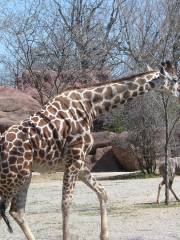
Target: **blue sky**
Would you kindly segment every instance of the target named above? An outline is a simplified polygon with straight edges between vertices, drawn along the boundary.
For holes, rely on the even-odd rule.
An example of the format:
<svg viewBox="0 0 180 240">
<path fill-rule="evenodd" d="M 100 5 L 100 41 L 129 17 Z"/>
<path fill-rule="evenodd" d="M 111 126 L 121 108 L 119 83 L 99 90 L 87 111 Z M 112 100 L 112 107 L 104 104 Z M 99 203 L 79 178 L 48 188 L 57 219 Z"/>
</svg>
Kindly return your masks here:
<svg viewBox="0 0 180 240">
<path fill-rule="evenodd" d="M 19 13 L 20 14 L 24 14 L 26 12 L 25 9 L 28 8 L 31 3 L 31 0 L 5 0 L 1 2 L 0 3 L 0 21 L 3 22 L 3 21 L 7 15 L 15 14 Z M 6 47 L 5 47 L 3 42 L 1 38 L 0 39 L 0 55 L 7 55 L 8 57 L 8 53 Z M 4 65 L 0 63 L 0 68 L 1 70 L 4 69 Z M 39 1 L 40 0 L 35 1 L 38 3 Z M 4 31 L 1 31 L 1 35 L 2 33 Z"/>
</svg>

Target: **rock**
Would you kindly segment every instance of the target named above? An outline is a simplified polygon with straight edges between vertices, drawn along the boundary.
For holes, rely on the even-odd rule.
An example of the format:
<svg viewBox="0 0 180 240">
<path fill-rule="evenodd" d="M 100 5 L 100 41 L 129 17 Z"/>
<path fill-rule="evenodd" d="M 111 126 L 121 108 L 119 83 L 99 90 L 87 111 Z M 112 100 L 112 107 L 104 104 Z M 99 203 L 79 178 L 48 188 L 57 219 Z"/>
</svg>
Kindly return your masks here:
<svg viewBox="0 0 180 240">
<path fill-rule="evenodd" d="M 25 119 L 41 108 L 40 104 L 34 99 L 28 95 L 25 94 L 17 90 L 10 87 L 0 87 L 0 131 L 1 133 L 5 131 L 7 129 L 14 124 L 16 124 L 21 121 Z"/>
<path fill-rule="evenodd" d="M 97 148 L 100 148 L 110 146 L 112 145 L 112 141 L 117 135 L 116 133 L 105 131 L 101 132 L 92 132 L 92 135 L 94 139 L 94 143 L 91 151 L 91 154 L 95 154 Z"/>
<path fill-rule="evenodd" d="M 92 167 L 92 172 L 115 172 L 122 171 L 123 168 L 121 166 L 117 161 L 117 160 L 114 155 L 112 151 L 112 147 L 110 146 L 107 147 L 99 148 L 96 149 L 96 153 L 93 158 Z"/>
<path fill-rule="evenodd" d="M 134 155 L 132 150 L 128 132 L 124 132 L 120 134 L 115 133 L 106 131 L 102 132 L 96 132 L 92 133 L 94 140 L 94 144 L 91 151 L 91 155 L 94 155 L 94 158 L 91 158 L 92 171 L 100 171 L 98 172 L 107 171 L 118 171 L 122 170 L 127 171 L 135 171 L 140 169 L 139 164 L 137 159 Z"/>
<path fill-rule="evenodd" d="M 120 147 L 113 147 L 112 150 L 117 159 L 119 163 L 120 164 L 121 164 L 126 171 L 135 171 L 140 170 L 139 163 L 137 159 L 132 152 L 131 148 L 127 147 L 129 148 L 124 149 Z"/>
<path fill-rule="evenodd" d="M 120 165 L 127 171 L 135 171 L 140 170 L 138 159 L 134 154 L 133 151 L 132 144 L 130 143 L 129 136 L 128 132 L 124 132 L 116 136 L 116 137 L 113 142 L 112 151 Z"/>
</svg>

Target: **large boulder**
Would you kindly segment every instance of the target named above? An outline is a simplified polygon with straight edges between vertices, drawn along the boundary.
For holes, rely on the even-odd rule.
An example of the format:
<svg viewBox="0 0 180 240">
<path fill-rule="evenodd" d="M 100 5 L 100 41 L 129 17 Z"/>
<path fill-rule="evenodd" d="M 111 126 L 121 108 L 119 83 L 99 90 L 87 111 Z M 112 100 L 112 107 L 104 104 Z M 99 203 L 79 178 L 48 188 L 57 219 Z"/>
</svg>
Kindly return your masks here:
<svg viewBox="0 0 180 240">
<path fill-rule="evenodd" d="M 14 124 L 16 124 L 25 119 L 41 108 L 40 104 L 34 99 L 28 95 L 25 94 L 21 92 L 20 91 L 10 87 L 0 87 L 0 133 L 4 132 L 7 129 Z"/>
<path fill-rule="evenodd" d="M 92 171 L 100 172 L 105 171 L 135 171 L 140 169 L 138 160 L 135 156 L 131 146 L 132 146 L 131 141 L 130 141 L 128 132 L 124 132 L 120 134 L 115 133 L 106 131 L 102 132 L 96 132 L 92 133 L 94 140 L 94 144 L 93 146 L 90 154 L 93 155 L 88 163 Z"/>
<path fill-rule="evenodd" d="M 140 170 L 139 162 L 138 159 L 134 153 L 133 149 L 132 144 L 130 141 L 128 132 L 124 132 L 116 136 L 116 137 L 113 141 L 112 147 L 112 151 L 120 165 L 127 171 L 135 171 Z"/>
<path fill-rule="evenodd" d="M 93 158 L 92 167 L 92 172 L 115 172 L 122 171 L 123 169 L 121 165 L 118 162 L 112 151 L 112 147 L 110 146 L 107 147 L 99 148 L 96 149 L 96 153 Z"/>
<path fill-rule="evenodd" d="M 92 134 L 94 141 L 94 142 L 91 152 L 93 154 L 95 154 L 97 148 L 101 148 L 109 146 L 113 145 L 112 144 L 113 139 L 116 138 L 117 134 L 112 132 L 104 131 L 100 132 L 93 132 Z"/>
</svg>

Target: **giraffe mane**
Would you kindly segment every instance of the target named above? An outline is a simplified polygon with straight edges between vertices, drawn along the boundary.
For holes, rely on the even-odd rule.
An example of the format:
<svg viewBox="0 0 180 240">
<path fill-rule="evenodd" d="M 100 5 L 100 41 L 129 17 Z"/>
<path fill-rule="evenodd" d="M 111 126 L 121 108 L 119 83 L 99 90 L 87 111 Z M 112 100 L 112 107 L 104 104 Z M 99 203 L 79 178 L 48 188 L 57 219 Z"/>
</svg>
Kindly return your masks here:
<svg viewBox="0 0 180 240">
<path fill-rule="evenodd" d="M 84 85 L 72 87 L 73 86 L 68 87 L 63 91 L 62 92 L 62 93 L 70 90 L 82 89 L 91 88 L 89 87 L 103 86 L 107 84 L 113 83 L 117 83 L 125 81 L 133 81 L 134 79 L 134 78 L 138 77 L 142 77 L 146 75 L 147 74 L 151 74 L 155 72 L 156 71 L 147 71 L 142 73 L 136 74 L 135 74 L 121 78 L 110 81 L 105 82 L 101 83 L 103 82 L 92 84 L 87 84 L 85 85 L 84 83 Z"/>
</svg>

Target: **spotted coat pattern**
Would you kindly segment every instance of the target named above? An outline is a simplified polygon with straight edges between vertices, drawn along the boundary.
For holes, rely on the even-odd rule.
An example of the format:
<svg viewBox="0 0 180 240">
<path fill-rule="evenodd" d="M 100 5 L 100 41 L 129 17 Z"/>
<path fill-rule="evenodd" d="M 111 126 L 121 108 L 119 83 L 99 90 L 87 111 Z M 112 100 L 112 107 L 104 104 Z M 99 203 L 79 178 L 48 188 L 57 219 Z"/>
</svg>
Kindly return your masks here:
<svg viewBox="0 0 180 240">
<path fill-rule="evenodd" d="M 124 104 L 136 97 L 143 94 L 156 87 L 156 83 L 152 82 L 160 77 L 160 72 L 151 71 L 145 73 L 105 84 L 72 90 L 68 90 L 57 96 L 51 101 L 40 111 L 20 123 L 9 128 L 0 138 L 0 198 L 7 203 L 11 202 L 10 213 L 21 227 L 26 236 L 30 240 L 35 239 L 24 218 L 24 213 L 26 194 L 29 184 L 32 170 L 37 171 L 47 171 L 51 169 L 58 170 L 63 164 L 64 168 L 64 174 L 62 196 L 63 230 L 63 240 L 69 239 L 68 224 L 69 209 L 77 176 L 92 189 L 96 192 L 100 202 L 101 212 L 101 233 L 100 238 L 103 240 L 108 239 L 106 209 L 107 194 L 102 186 L 94 179 L 86 165 L 85 157 L 92 147 L 93 141 L 90 131 L 93 120 L 102 114 L 116 107 L 120 104 Z"/>
</svg>

